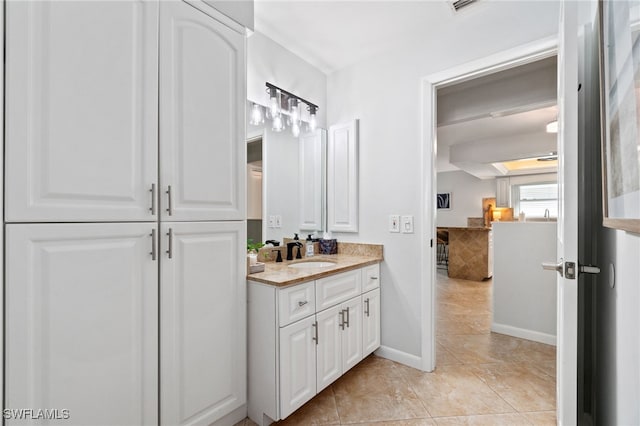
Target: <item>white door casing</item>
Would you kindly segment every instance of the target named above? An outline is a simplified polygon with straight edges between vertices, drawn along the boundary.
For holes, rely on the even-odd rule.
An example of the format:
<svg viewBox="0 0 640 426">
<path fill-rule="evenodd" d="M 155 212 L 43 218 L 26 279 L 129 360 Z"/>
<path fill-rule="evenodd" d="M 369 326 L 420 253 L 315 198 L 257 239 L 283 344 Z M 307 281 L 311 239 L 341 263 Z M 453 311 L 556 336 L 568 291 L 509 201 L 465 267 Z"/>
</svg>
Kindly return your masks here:
<svg viewBox="0 0 640 426">
<path fill-rule="evenodd" d="M 173 221 L 202 220 L 241 220 L 245 218 L 246 143 L 245 138 L 246 59 L 244 35 L 231 29 L 189 3 L 168 1 L 160 3 L 160 126 L 161 210 L 163 219 Z"/>
<path fill-rule="evenodd" d="M 121 223 L 114 224 L 7 224 L 6 305 L 6 409 L 47 408 L 68 409 L 70 418 L 64 424 L 77 425 L 96 424 L 96 419 L 108 425 L 157 425 L 158 351 L 158 263 L 152 259 L 154 223 Z M 7 420 L 7 424 L 27 424 L 22 421 Z"/>
<path fill-rule="evenodd" d="M 150 210 L 155 202 L 152 185 L 157 183 L 157 86 L 158 64 L 158 3 L 142 1 L 111 2 L 17 2 L 7 2 L 6 68 L 6 186 L 12 190 L 6 192 L 6 220 L 10 222 L 151 221 L 158 217 Z"/>
<path fill-rule="evenodd" d="M 161 421 L 166 425 L 210 424 L 246 403 L 246 317 L 245 256 L 246 224 L 242 222 L 164 222 L 161 226 L 161 275 L 160 279 L 161 317 L 160 321 L 161 337 L 160 357 L 161 361 Z"/>
</svg>

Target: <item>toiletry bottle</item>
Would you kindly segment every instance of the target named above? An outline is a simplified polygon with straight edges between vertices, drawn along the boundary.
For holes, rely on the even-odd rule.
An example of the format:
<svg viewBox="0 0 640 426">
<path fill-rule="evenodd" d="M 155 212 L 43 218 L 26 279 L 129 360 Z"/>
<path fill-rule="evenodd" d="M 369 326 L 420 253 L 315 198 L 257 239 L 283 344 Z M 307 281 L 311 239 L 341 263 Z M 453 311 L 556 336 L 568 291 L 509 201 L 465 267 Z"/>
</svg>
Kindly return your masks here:
<svg viewBox="0 0 640 426">
<path fill-rule="evenodd" d="M 312 236 L 313 235 L 309 234 L 306 240 L 306 257 L 312 257 L 314 254 L 314 245 L 313 241 Z"/>
</svg>

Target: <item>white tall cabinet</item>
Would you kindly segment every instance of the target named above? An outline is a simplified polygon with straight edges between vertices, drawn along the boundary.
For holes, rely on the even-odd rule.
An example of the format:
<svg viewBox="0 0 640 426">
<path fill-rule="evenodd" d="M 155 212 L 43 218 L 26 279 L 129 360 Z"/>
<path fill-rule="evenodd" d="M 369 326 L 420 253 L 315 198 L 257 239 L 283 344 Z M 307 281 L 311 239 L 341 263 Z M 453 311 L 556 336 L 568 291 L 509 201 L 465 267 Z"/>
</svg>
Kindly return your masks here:
<svg viewBox="0 0 640 426">
<path fill-rule="evenodd" d="M 63 424 L 172 425 L 234 423 L 246 401 L 246 310 L 244 278 L 246 236 L 244 110 L 246 76 L 245 30 L 202 1 L 7 2 L 6 9 L 5 209 L 6 236 L 5 395 L 5 408 L 67 408 L 71 415 Z M 6 424 L 21 424 L 9 418 Z"/>
</svg>

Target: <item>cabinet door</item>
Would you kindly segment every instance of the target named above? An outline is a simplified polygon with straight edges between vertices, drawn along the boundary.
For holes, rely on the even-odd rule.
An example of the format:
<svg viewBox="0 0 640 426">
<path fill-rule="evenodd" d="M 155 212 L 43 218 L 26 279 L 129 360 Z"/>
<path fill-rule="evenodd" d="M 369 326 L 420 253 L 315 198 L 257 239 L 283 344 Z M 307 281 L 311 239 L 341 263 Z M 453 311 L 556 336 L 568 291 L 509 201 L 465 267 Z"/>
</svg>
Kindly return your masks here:
<svg viewBox="0 0 640 426">
<path fill-rule="evenodd" d="M 342 333 L 342 346 L 343 372 L 345 372 L 361 361 L 363 357 L 362 304 L 361 295 L 348 301 L 341 305 L 344 312 L 345 327 Z"/>
<path fill-rule="evenodd" d="M 160 37 L 160 151 L 162 194 L 162 213 L 165 220 L 177 221 L 196 220 L 239 220 L 245 218 L 246 143 L 245 138 L 245 104 L 246 100 L 245 37 L 217 21 L 192 5 L 184 2 L 167 1 L 161 2 Z"/>
<path fill-rule="evenodd" d="M 510 207 L 510 178 L 506 177 L 507 178 L 496 178 L 496 207 Z"/>
<path fill-rule="evenodd" d="M 342 375 L 343 371 L 342 364 L 342 337 L 343 321 L 342 306 L 339 305 L 321 312 L 316 315 L 318 331 L 317 358 L 317 391 L 318 393 Z"/>
<path fill-rule="evenodd" d="M 13 189 L 6 192 L 6 220 L 11 222 L 96 221 L 150 221 L 156 219 L 152 184 L 157 183 L 158 3 L 143 1 L 109 2 L 7 1 L 6 54 L 6 186 Z"/>
<path fill-rule="evenodd" d="M 161 224 L 162 243 L 161 280 L 161 421 L 167 425 L 210 424 L 244 404 L 246 400 L 246 296 L 244 261 L 246 232 L 244 222 L 196 223 L 168 223 Z"/>
<path fill-rule="evenodd" d="M 329 130 L 329 136 L 327 152 L 327 195 L 328 229 L 335 232 L 358 232 L 358 121 L 354 120 L 347 123 L 331 126 Z"/>
<path fill-rule="evenodd" d="M 299 227 L 300 230 L 318 231 L 325 229 L 325 219 L 324 215 L 325 207 L 325 192 L 326 130 L 322 129 L 318 129 L 315 131 L 301 136 L 299 146 L 299 160 L 298 164 L 299 170 L 298 178 L 299 192 L 299 209 L 300 213 L 299 218 L 300 222 Z"/>
<path fill-rule="evenodd" d="M 309 317 L 280 329 L 280 418 L 284 419 L 310 399 L 316 395 L 316 345 L 315 341 L 316 329 L 315 316 Z"/>
<path fill-rule="evenodd" d="M 362 295 L 363 311 L 363 357 L 365 357 L 377 349 L 380 345 L 380 290 L 376 289 Z"/>
<path fill-rule="evenodd" d="M 116 425 L 157 425 L 158 395 L 158 263 L 152 259 L 153 224 L 122 223 L 118 224 L 54 224 L 8 225 L 6 231 L 6 381 L 5 408 L 51 408 L 68 409 L 71 417 L 63 424 L 76 425 L 103 424 Z M 7 424 L 26 423 L 7 420 Z"/>
</svg>

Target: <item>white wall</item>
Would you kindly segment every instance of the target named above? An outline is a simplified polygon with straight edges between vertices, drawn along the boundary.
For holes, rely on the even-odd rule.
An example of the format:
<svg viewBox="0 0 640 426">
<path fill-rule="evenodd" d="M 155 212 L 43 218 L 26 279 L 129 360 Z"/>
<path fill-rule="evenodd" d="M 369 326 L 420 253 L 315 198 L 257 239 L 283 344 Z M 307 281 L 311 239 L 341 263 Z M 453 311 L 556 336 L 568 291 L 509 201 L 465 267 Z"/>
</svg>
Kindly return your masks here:
<svg viewBox="0 0 640 426">
<path fill-rule="evenodd" d="M 510 222 L 495 222 L 493 226 L 494 258 L 492 331 L 549 344 L 556 345 L 557 303 L 557 283 L 556 275 L 544 270 L 540 267 L 541 263 L 556 258 L 556 246 L 557 224 L 549 222 L 526 223 Z"/>
<path fill-rule="evenodd" d="M 319 106 L 317 114 L 318 126 L 326 129 L 327 94 L 326 75 L 322 72 L 285 48 L 259 32 L 255 32 L 248 39 L 247 76 L 247 98 L 251 101 L 264 105 L 268 104 L 265 83 L 269 82 Z"/>
<path fill-rule="evenodd" d="M 249 29 L 254 30 L 254 0 L 204 0 L 204 2 L 209 4 L 227 16 Z"/>
<path fill-rule="evenodd" d="M 597 283 L 597 360 L 596 369 L 598 377 L 597 390 L 597 417 L 600 424 L 639 425 L 640 422 L 640 345 L 640 235 L 606 228 L 603 233 L 604 241 L 600 266 L 602 270 L 601 277 Z M 615 287 L 611 289 L 610 284 L 615 275 Z M 610 273 L 611 264 L 615 270 L 614 274 Z"/>
<path fill-rule="evenodd" d="M 438 193 L 451 193 L 451 202 L 452 208 L 448 210 L 441 209 L 437 210 L 436 215 L 437 226 L 441 226 L 446 227 L 467 226 L 467 217 L 483 217 L 482 206 L 482 198 L 496 197 L 496 183 L 495 179 L 488 179 L 482 180 L 462 171 L 437 173 L 437 189 Z"/>
<path fill-rule="evenodd" d="M 422 170 L 422 150 L 430 148 L 422 146 L 422 118 L 431 114 L 431 110 L 422 110 L 421 95 L 421 79 L 437 72 L 536 40 L 556 35 L 558 27 L 558 2 L 480 2 L 475 9 L 457 16 L 459 25 L 442 28 L 437 37 L 416 33 L 415 41 L 409 45 L 399 46 L 393 51 L 361 62 L 329 75 L 327 83 L 328 123 L 337 123 L 356 118 L 360 119 L 360 233 L 338 235 L 339 240 L 384 243 L 384 262 L 381 269 L 382 313 L 382 345 L 413 357 L 421 357 L 421 291 L 429 279 L 421 275 L 421 244 L 423 239 L 433 237 L 421 219 L 421 179 L 432 170 Z M 407 214 L 415 217 L 415 234 L 392 234 L 387 231 L 389 214 Z"/>
</svg>

